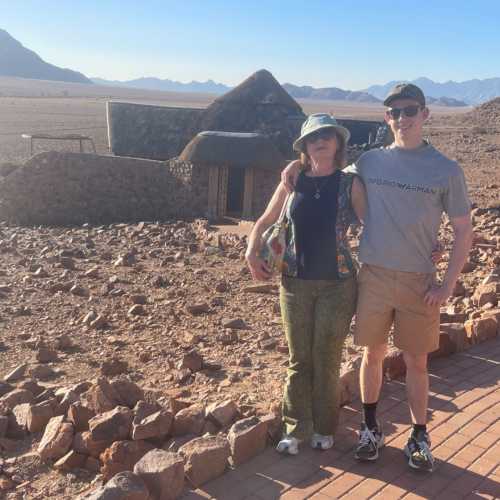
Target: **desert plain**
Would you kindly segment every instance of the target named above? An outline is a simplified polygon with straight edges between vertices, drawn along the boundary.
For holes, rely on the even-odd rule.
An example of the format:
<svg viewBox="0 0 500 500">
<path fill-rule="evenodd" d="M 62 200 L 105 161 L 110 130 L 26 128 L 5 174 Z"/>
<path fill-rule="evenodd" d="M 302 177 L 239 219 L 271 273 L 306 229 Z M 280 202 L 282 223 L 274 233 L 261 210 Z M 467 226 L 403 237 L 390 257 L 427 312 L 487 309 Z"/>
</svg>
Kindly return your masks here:
<svg viewBox="0 0 500 500">
<path fill-rule="evenodd" d="M 106 448 L 91 451 L 82 444 L 85 424 L 78 428 L 80 446 L 78 467 L 52 467 L 53 460 L 41 461 L 39 453 L 44 428 L 26 433 L 22 409 L 12 413 L 13 407 L 50 401 L 47 415 L 60 415 L 90 392 L 89 418 L 107 408 L 95 395 L 100 391 L 119 392 L 119 384 L 109 389 L 114 380 L 124 380 L 132 399 L 126 400 L 132 408 L 139 400 L 174 413 L 191 408 L 191 418 L 201 421 L 197 434 L 225 432 L 236 419 L 278 415 L 288 351 L 281 327 L 276 280 L 257 290 L 243 262 L 249 223 L 220 227 L 201 221 L 150 221 L 94 227 L 18 227 L 0 223 L 0 376 L 0 404 L 19 425 L 7 436 L 0 434 L 0 495 L 8 499 L 73 499 L 101 483 L 102 477 L 131 466 L 118 454 L 100 455 Z M 443 324 L 478 321 L 498 306 L 498 292 L 482 297 L 482 282 L 497 283 L 500 265 L 500 98 L 477 108 L 432 108 L 425 134 L 432 144 L 463 166 L 474 208 L 475 243 L 454 295 L 442 312 Z M 109 154 L 105 106 L 108 99 L 183 107 L 206 107 L 215 97 L 210 95 L 156 92 L 81 85 L 29 82 L 22 89 L 8 78 L 0 79 L 0 163 L 20 164 L 29 158 L 29 146 L 22 133 L 77 133 L 92 136 L 99 154 Z M 382 119 L 383 106 L 298 100 L 306 113 L 327 111 L 341 118 Z M 359 360 L 360 352 L 348 337 L 343 358 L 346 372 Z M 183 443 L 181 432 L 153 440 L 155 445 L 174 450 Z M 34 153 L 52 149 L 77 151 L 77 144 L 38 141 Z M 220 422 L 205 409 L 211 404 L 222 405 L 231 415 L 228 421 Z M 451 228 L 445 220 L 440 233 L 447 252 L 450 248 Z M 441 275 L 447 259 L 437 266 Z M 353 246 L 357 245 L 357 233 L 352 234 Z M 114 404 L 125 404 L 123 395 Z M 466 341 L 475 342 L 473 331 Z"/>
</svg>

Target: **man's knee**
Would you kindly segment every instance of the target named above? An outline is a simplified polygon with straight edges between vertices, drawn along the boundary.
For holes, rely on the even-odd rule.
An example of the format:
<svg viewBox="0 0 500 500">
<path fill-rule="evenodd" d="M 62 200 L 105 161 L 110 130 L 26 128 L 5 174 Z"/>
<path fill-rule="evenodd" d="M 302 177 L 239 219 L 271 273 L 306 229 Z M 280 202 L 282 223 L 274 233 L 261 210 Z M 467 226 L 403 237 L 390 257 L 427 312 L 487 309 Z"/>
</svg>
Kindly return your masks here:
<svg viewBox="0 0 500 500">
<path fill-rule="evenodd" d="M 407 369 L 409 372 L 425 374 L 427 373 L 427 363 L 428 357 L 427 353 L 421 354 L 413 354 L 405 352 L 403 354 Z"/>
<path fill-rule="evenodd" d="M 387 344 L 386 343 L 375 346 L 366 346 L 364 349 L 364 353 L 363 360 L 364 364 L 372 366 L 382 364 L 384 360 L 387 350 Z"/>
</svg>

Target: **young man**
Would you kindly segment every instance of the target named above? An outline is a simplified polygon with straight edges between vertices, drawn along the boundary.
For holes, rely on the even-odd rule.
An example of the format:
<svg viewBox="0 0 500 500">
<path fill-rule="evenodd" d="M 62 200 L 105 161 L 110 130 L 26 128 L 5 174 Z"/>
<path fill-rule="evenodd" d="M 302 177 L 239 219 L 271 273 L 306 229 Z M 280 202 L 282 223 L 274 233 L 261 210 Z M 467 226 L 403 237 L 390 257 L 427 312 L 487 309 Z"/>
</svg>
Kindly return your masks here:
<svg viewBox="0 0 500 500">
<path fill-rule="evenodd" d="M 394 134 L 394 143 L 386 148 L 375 149 L 363 154 L 352 168 L 361 176 L 366 186 L 368 201 L 368 211 L 360 244 L 359 256 L 362 266 L 358 279 L 358 299 L 354 339 L 357 344 L 365 346 L 360 373 L 360 382 L 364 416 L 355 457 L 360 460 L 377 460 L 379 448 L 384 445 L 384 435 L 376 417 L 376 409 L 382 383 L 382 365 L 386 353 L 389 330 L 394 323 L 394 344 L 402 350 L 407 368 L 406 383 L 408 399 L 413 426 L 405 450 L 410 467 L 432 471 L 434 462 L 430 449 L 430 440 L 426 429 L 428 390 L 427 355 L 439 347 L 439 308 L 450 296 L 469 252 L 472 239 L 470 208 L 463 172 L 456 162 L 448 159 L 423 139 L 422 127 L 429 114 L 423 92 L 417 86 L 404 83 L 395 86 L 384 101 L 386 108 L 385 119 Z M 454 232 L 454 242 L 447 270 L 442 283 L 438 284 L 434 281 L 435 268 L 430 258 L 437 239 L 443 211 L 448 215 Z M 295 162 L 283 172 L 282 178 L 288 186 L 297 167 Z"/>
</svg>

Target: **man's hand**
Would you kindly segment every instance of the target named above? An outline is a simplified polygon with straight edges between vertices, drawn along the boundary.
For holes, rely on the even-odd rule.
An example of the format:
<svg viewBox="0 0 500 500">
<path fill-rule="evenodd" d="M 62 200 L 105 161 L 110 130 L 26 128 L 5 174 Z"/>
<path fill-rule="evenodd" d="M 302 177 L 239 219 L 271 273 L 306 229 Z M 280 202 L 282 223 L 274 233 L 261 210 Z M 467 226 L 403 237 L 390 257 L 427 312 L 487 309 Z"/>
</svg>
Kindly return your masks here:
<svg viewBox="0 0 500 500">
<path fill-rule="evenodd" d="M 436 306 L 438 307 L 444 304 L 450 296 L 452 292 L 447 286 L 443 285 L 432 285 L 430 289 L 426 293 L 424 298 L 424 302 L 429 306 Z"/>
<path fill-rule="evenodd" d="M 261 281 L 266 281 L 270 279 L 272 274 L 267 264 L 263 260 L 253 253 L 245 254 L 246 261 L 249 268 L 252 276 L 254 280 Z"/>
<path fill-rule="evenodd" d="M 289 163 L 281 173 L 281 180 L 285 187 L 288 193 L 293 192 L 298 176 L 300 172 L 300 166 L 301 164 L 299 160 L 294 160 Z"/>
</svg>

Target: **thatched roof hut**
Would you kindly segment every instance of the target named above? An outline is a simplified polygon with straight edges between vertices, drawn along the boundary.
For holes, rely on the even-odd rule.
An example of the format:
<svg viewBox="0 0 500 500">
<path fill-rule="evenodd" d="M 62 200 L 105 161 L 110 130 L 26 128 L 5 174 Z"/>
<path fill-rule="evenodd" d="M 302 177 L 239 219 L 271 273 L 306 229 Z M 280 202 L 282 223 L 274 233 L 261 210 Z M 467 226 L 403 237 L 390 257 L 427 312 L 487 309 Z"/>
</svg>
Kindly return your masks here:
<svg viewBox="0 0 500 500">
<path fill-rule="evenodd" d="M 205 165 L 227 166 L 231 168 L 281 168 L 286 160 L 268 137 L 258 133 L 244 133 L 213 131 L 204 131 L 196 135 L 184 149 L 179 157 L 180 160 L 188 161 L 194 164 Z"/>
<path fill-rule="evenodd" d="M 241 133 L 218 131 L 205 131 L 196 135 L 184 149 L 179 157 L 180 161 L 189 162 L 196 172 L 195 177 L 207 178 L 208 203 L 207 212 L 210 217 L 224 217 L 228 215 L 251 219 L 260 215 L 279 180 L 281 170 L 286 160 L 270 139 L 260 133 Z"/>
<path fill-rule="evenodd" d="M 301 125 L 306 117 L 299 104 L 290 96 L 268 70 L 259 70 L 229 92 L 216 99 L 202 114 L 198 123 L 200 130 L 215 130 L 233 132 L 257 132 L 269 137 L 274 144 L 286 158 L 294 157 L 292 146 L 293 141 L 299 134 Z"/>
</svg>

